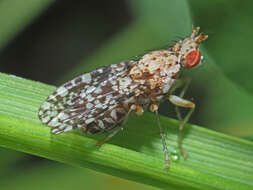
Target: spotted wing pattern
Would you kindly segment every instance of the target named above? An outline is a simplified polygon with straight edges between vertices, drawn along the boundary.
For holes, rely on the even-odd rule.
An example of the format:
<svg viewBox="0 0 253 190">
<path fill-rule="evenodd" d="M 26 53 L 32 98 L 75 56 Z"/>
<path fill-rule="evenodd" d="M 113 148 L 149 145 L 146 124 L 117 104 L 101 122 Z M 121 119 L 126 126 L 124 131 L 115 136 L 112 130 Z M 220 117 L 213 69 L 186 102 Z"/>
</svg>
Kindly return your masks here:
<svg viewBox="0 0 253 190">
<path fill-rule="evenodd" d="M 68 82 L 61 86 L 47 98 L 47 99 L 41 106 L 38 114 L 41 121 L 47 125 L 52 127 L 51 132 L 55 134 L 70 131 L 76 128 L 80 128 L 84 127 L 87 130 L 92 133 L 105 132 L 110 130 L 120 123 L 128 111 L 128 107 L 122 107 L 122 102 L 130 100 L 133 95 L 133 87 L 131 79 L 128 75 L 129 69 L 137 62 L 131 61 L 124 62 L 97 69 L 89 73 L 84 74 Z"/>
</svg>

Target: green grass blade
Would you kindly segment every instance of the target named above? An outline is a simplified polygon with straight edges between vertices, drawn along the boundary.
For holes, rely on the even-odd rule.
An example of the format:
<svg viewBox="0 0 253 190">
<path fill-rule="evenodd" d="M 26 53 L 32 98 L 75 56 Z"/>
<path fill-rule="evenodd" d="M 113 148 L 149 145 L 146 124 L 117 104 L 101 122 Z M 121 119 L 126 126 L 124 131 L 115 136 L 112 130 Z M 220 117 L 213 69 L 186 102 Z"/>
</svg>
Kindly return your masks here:
<svg viewBox="0 0 253 190">
<path fill-rule="evenodd" d="M 86 167 L 98 171 L 138 182 L 166 189 L 183 189 L 192 190 L 196 189 L 215 190 L 213 189 L 245 190 L 253 188 L 253 143 L 249 141 L 229 136 L 202 128 L 194 125 L 187 125 L 185 132 L 184 145 L 189 154 L 188 158 L 185 162 L 182 158 L 179 162 L 172 162 L 170 169 L 164 169 L 164 159 L 161 140 L 159 136 L 158 130 L 154 114 L 148 113 L 140 117 L 131 117 L 124 130 L 109 142 L 105 144 L 100 148 L 96 147 L 96 139 L 73 132 L 59 135 L 50 135 L 50 128 L 42 125 L 37 117 L 37 110 L 42 102 L 55 88 L 55 87 L 5 74 L 0 74 L 0 146 L 28 153 L 72 165 L 78 167 Z M 161 117 L 161 124 L 166 127 L 167 135 L 167 141 L 170 151 L 174 150 L 177 146 L 176 140 L 177 136 L 177 128 L 178 122 L 169 118 Z"/>
<path fill-rule="evenodd" d="M 1 189 L 22 190 L 28 190 L 32 187 L 37 190 L 54 189 L 65 190 L 76 189 L 74 190 L 85 189 L 93 189 L 97 190 L 114 189 L 118 187 L 122 190 L 134 189 L 143 190 L 158 190 L 158 188 L 141 184 L 137 184 L 133 182 L 119 178 L 114 177 L 101 173 L 96 172 L 86 169 L 73 167 L 66 165 L 47 162 L 47 165 L 43 164 L 39 168 L 38 167 L 27 168 L 26 173 L 22 170 L 15 171 L 15 176 L 10 177 L 10 175 L 2 175 L 0 181 L 1 185 Z M 41 184 L 43 180 L 43 187 Z"/>
<path fill-rule="evenodd" d="M 53 1 L 51 0 L 21 0 L 23 1 L 17 0 L 1 0 L 0 3 L 0 48 L 4 47 L 8 41 L 12 39 L 15 35 L 22 30 L 37 16 L 50 5 Z"/>
</svg>

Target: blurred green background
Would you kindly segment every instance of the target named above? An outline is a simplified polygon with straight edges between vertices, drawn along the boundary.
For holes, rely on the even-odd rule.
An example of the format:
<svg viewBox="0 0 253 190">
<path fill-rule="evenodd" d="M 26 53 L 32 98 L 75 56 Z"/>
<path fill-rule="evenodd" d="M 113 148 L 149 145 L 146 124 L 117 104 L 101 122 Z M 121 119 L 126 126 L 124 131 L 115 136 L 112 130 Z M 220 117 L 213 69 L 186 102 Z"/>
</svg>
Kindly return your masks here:
<svg viewBox="0 0 253 190">
<path fill-rule="evenodd" d="M 59 85 L 65 81 L 100 66 L 134 58 L 148 51 L 161 48 L 180 38 L 182 38 L 190 33 L 193 26 L 200 26 L 202 32 L 209 35 L 209 39 L 202 45 L 201 49 L 205 57 L 204 63 L 197 68 L 186 72 L 185 76 L 192 77 L 192 83 L 185 97 L 196 102 L 197 108 L 190 122 L 221 132 L 244 138 L 253 139 L 253 87 L 252 83 L 253 63 L 252 65 L 253 55 L 252 51 L 253 37 L 252 11 L 253 1 L 219 0 L 208 1 L 194 0 L 189 1 L 181 0 L 166 0 L 155 1 L 151 0 L 111 1 L 88 1 L 16 0 L 0 0 L 0 72 L 14 74 L 22 77 L 55 85 Z M 0 148 L 0 179 L 1 189 L 77 189 L 120 189 L 154 189 L 154 188 L 92 171 L 75 168 L 40 158 Z M 161 114 L 175 117 L 174 108 L 168 103 L 164 103 L 161 107 Z"/>
</svg>

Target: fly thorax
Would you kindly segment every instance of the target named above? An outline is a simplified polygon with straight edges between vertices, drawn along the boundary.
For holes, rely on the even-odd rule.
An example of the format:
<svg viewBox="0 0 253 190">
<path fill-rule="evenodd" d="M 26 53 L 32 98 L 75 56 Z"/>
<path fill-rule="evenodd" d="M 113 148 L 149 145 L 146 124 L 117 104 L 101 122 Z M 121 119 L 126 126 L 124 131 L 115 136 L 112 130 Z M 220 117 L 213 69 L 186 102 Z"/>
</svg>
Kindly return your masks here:
<svg viewBox="0 0 253 190">
<path fill-rule="evenodd" d="M 169 50 L 159 50 L 157 51 L 153 51 L 149 53 L 144 55 L 138 62 L 135 66 L 131 68 L 130 73 L 129 73 L 135 81 L 143 80 L 148 84 L 150 89 L 153 89 L 158 87 L 161 88 L 169 82 L 169 80 L 175 78 L 176 74 L 180 71 L 181 66 L 178 62 L 178 56 L 173 52 Z M 164 87 L 167 88 L 169 87 Z"/>
<path fill-rule="evenodd" d="M 161 77 L 166 76 L 171 76 L 178 72 L 180 68 L 180 64 L 178 62 L 178 58 L 174 52 L 167 50 L 159 50 L 157 51 L 153 51 L 149 53 L 144 55 L 133 68 L 132 67 L 129 74 L 135 78 L 144 78 L 148 79 L 157 74 L 159 74 Z"/>
</svg>

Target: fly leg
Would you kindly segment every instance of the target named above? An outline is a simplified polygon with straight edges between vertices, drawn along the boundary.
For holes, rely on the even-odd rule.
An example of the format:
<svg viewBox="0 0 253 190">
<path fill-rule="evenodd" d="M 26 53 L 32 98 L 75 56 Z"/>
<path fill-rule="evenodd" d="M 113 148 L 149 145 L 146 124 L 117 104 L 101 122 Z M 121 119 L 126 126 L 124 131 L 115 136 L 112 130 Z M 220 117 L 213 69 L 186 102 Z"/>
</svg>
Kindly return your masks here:
<svg viewBox="0 0 253 190">
<path fill-rule="evenodd" d="M 188 100 L 181 98 L 180 96 L 170 95 L 169 97 L 170 103 L 171 101 L 174 105 L 186 108 L 189 108 L 190 110 L 186 115 L 181 121 L 181 124 L 179 125 L 178 140 L 178 146 L 181 152 L 185 159 L 187 154 L 184 150 L 182 144 L 182 138 L 184 125 L 187 123 L 195 108 L 195 104 L 192 102 Z"/>
<path fill-rule="evenodd" d="M 175 84 L 172 87 L 169 92 L 169 94 L 173 94 L 176 89 L 181 87 L 184 86 L 179 96 L 180 98 L 184 98 L 183 97 L 188 88 L 191 81 L 191 79 L 189 78 L 185 78 L 177 80 Z M 183 120 L 183 116 L 182 118 L 179 108 L 179 106 L 175 105 L 175 109 L 177 117 L 181 122 Z"/>
<path fill-rule="evenodd" d="M 184 98 L 183 97 L 189 86 L 191 81 L 190 78 L 184 78 L 186 79 L 181 79 L 179 82 L 178 80 L 179 86 L 184 86 L 179 96 L 180 98 Z M 183 116 L 182 118 L 179 108 L 179 106 L 175 105 L 175 110 L 178 118 L 181 122 L 183 120 Z"/>
<path fill-rule="evenodd" d="M 150 107 L 150 109 L 151 111 L 156 113 L 157 120 L 159 129 L 160 131 L 160 135 L 162 139 L 163 147 L 165 158 L 165 168 L 169 168 L 170 167 L 170 163 L 168 151 L 166 141 L 166 135 L 163 128 L 162 127 L 160 121 L 160 117 L 158 111 L 158 107 L 157 105 L 152 103 Z"/>
<path fill-rule="evenodd" d="M 141 115 L 143 112 L 143 108 L 140 106 L 136 105 L 132 105 L 126 115 L 122 121 L 123 122 L 116 124 L 119 125 L 115 127 L 110 133 L 110 134 L 103 139 L 97 142 L 97 146 L 101 146 L 103 144 L 107 141 L 109 140 L 121 130 L 123 129 L 123 127 L 127 120 L 129 116 L 132 111 L 135 111 L 137 115 Z"/>
<path fill-rule="evenodd" d="M 87 134 L 87 132 L 88 132 L 86 127 L 82 127 L 81 130 L 81 131 L 83 134 Z"/>
<path fill-rule="evenodd" d="M 107 136 L 103 139 L 99 141 L 98 141 L 96 145 L 100 147 L 101 145 L 102 147 L 102 143 L 103 144 L 110 139 L 119 132 L 122 128 L 122 126 L 116 126 L 112 132 Z"/>
<path fill-rule="evenodd" d="M 191 78 L 185 78 L 177 81 L 176 83 L 172 88 L 170 92 L 170 94 L 171 94 L 178 88 L 182 86 L 184 86 L 179 96 L 172 95 L 169 96 L 169 100 L 175 105 L 175 109 L 177 116 L 177 117 L 181 122 L 180 126 L 179 124 L 178 141 L 178 146 L 185 159 L 187 154 L 184 150 L 182 144 L 182 138 L 184 125 L 187 123 L 190 117 L 194 110 L 195 106 L 196 105 L 192 102 L 188 100 L 183 99 L 183 97 L 185 93 L 189 86 L 191 80 L 189 79 Z M 180 112 L 179 107 L 190 108 L 190 111 L 186 114 L 187 115 L 183 118 Z"/>
</svg>

